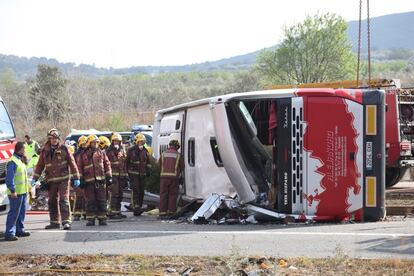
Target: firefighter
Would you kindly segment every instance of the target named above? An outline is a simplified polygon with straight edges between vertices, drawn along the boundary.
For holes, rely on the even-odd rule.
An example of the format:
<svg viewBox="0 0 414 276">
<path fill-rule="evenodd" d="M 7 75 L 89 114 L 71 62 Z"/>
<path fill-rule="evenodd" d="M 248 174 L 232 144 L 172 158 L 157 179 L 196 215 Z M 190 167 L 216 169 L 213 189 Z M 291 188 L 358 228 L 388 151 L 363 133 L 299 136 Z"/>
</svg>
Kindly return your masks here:
<svg viewBox="0 0 414 276">
<path fill-rule="evenodd" d="M 85 211 L 85 203 L 84 192 L 82 188 L 84 183 L 83 184 L 81 180 L 81 186 L 79 187 L 75 187 L 75 194 L 74 215 L 74 220 L 78 222 L 83 214 L 85 218 L 86 216 Z M 80 162 L 80 158 L 83 152 L 85 152 L 87 144 L 87 137 L 83 135 L 78 139 L 78 143 L 77 145 L 78 147 L 74 155 L 76 163 L 77 163 L 79 169 Z"/>
<path fill-rule="evenodd" d="M 181 174 L 183 167 L 183 161 L 178 150 L 180 147 L 179 140 L 171 140 L 169 143 L 169 147 L 166 151 L 162 153 L 159 163 L 161 171 L 160 176 L 160 206 L 159 204 L 160 217 L 167 216 L 172 214 L 176 212 L 177 208 L 177 201 L 179 190 L 179 182 Z"/>
<path fill-rule="evenodd" d="M 106 153 L 111 164 L 112 174 L 112 181 L 113 181 L 110 192 L 110 206 L 109 219 L 117 219 L 126 218 L 126 216 L 121 213 L 121 204 L 123 197 L 123 190 L 126 184 L 128 175 L 126 171 L 126 152 L 122 144 L 122 136 L 118 133 L 114 133 L 111 138 L 111 144 Z"/>
<path fill-rule="evenodd" d="M 48 191 L 49 198 L 48 203 L 50 219 L 50 224 L 45 227 L 47 229 L 59 229 L 61 222 L 64 230 L 69 230 L 71 227 L 71 216 L 69 198 L 69 191 L 71 176 L 74 186 L 80 186 L 79 173 L 73 156 L 65 145 L 61 144 L 60 137 L 58 130 L 54 128 L 48 131 L 48 141 L 45 145 L 40 154 L 39 160 L 34 171 L 32 182 L 33 186 L 39 178 L 43 171 L 45 171 L 45 187 Z"/>
<path fill-rule="evenodd" d="M 88 135 L 87 148 L 80 158 L 80 163 L 79 167 L 84 189 L 84 193 L 86 201 L 86 216 L 87 222 L 86 226 L 94 226 L 96 217 L 98 220 L 100 225 L 107 225 L 107 204 L 106 185 L 112 185 L 112 175 L 110 163 L 105 152 L 99 149 L 99 138 L 95 135 Z"/>
<path fill-rule="evenodd" d="M 148 150 L 144 147 L 145 141 L 145 137 L 142 133 L 138 133 L 135 137 L 134 142 L 135 145 L 129 148 L 127 154 L 127 158 L 126 162 L 127 170 L 132 190 L 132 202 L 133 212 L 134 216 L 138 216 L 143 213 L 142 207 L 145 191 L 145 181 L 147 176 L 149 176 L 151 168 L 150 157 Z"/>
<path fill-rule="evenodd" d="M 100 136 L 99 139 L 99 148 L 104 151 L 106 151 L 109 147 L 111 144 L 110 140 L 106 137 L 104 136 Z"/>
</svg>

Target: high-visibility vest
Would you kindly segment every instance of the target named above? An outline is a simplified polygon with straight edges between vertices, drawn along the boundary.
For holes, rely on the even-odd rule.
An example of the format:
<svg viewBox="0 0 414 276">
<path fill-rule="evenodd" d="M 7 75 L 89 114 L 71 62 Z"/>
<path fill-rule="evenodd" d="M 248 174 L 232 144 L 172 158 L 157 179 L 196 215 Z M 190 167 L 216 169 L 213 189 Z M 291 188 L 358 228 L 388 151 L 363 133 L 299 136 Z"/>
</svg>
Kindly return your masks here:
<svg viewBox="0 0 414 276">
<path fill-rule="evenodd" d="M 26 156 L 27 156 L 29 160 L 36 154 L 36 146 L 37 142 L 36 141 L 32 141 L 32 143 L 30 145 L 26 143 L 25 146 L 25 150 Z"/>
<path fill-rule="evenodd" d="M 151 146 L 147 145 L 147 143 L 145 143 L 144 146 L 147 150 L 150 156 L 153 156 L 153 150 Z"/>
<path fill-rule="evenodd" d="M 10 158 L 10 162 L 14 162 L 16 165 L 16 170 L 14 176 L 15 191 L 18 195 L 27 193 L 28 185 L 29 185 L 26 166 L 21 160 L 14 155 Z M 7 188 L 7 193 L 9 196 L 12 192 L 8 189 Z"/>
<path fill-rule="evenodd" d="M 31 169 L 30 168 L 34 169 L 34 168 L 37 164 L 39 160 L 39 155 L 36 154 L 32 157 L 34 158 L 31 158 L 27 166 L 27 169 Z"/>
</svg>

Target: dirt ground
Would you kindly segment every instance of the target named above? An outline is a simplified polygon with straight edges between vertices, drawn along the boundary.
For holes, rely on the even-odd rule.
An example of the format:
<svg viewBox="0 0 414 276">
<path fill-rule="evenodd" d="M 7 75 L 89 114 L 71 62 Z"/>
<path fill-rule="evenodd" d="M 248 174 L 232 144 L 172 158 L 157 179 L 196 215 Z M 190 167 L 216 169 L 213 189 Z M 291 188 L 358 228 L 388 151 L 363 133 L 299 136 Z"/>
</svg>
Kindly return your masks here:
<svg viewBox="0 0 414 276">
<path fill-rule="evenodd" d="M 239 256 L 236 251 L 229 257 L 170 257 L 133 255 L 121 256 L 92 255 L 68 256 L 24 255 L 0 255 L 0 275 L 244 275 L 252 276 L 261 275 L 341 275 L 407 275 L 414 272 L 414 261 L 398 260 L 374 260 L 352 259 L 338 251 L 333 258 L 323 259 L 298 258 L 288 259 L 261 256 L 247 257 Z"/>
</svg>

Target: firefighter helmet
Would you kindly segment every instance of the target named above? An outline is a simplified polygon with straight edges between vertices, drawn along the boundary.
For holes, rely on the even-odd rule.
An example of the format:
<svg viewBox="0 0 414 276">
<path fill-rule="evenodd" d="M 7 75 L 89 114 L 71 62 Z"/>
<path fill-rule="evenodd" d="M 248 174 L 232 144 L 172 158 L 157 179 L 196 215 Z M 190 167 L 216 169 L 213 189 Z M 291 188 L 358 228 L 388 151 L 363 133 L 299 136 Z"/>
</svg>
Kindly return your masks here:
<svg viewBox="0 0 414 276">
<path fill-rule="evenodd" d="M 140 142 L 142 142 L 146 143 L 146 138 L 144 134 L 140 133 L 139 133 L 135 136 L 134 143 L 137 144 Z"/>
<path fill-rule="evenodd" d="M 122 142 L 122 136 L 118 133 L 113 133 L 113 135 L 111 137 L 111 142 L 117 141 Z"/>
<path fill-rule="evenodd" d="M 83 135 L 80 137 L 79 136 L 78 143 L 78 147 L 81 147 L 82 145 L 86 145 L 88 140 L 88 137 L 87 137 Z"/>
<path fill-rule="evenodd" d="M 180 144 L 178 140 L 174 139 L 175 140 L 171 140 L 169 143 L 169 146 L 172 147 L 176 148 L 176 149 L 180 148 Z"/>
<path fill-rule="evenodd" d="M 58 138 L 59 140 L 60 136 L 58 130 L 55 128 L 50 129 L 47 133 L 47 136 L 50 137 Z"/>
<path fill-rule="evenodd" d="M 107 137 L 104 136 L 100 136 L 99 139 L 99 145 L 100 149 L 104 149 L 110 146 L 111 142 L 110 141 Z"/>
<path fill-rule="evenodd" d="M 89 147 L 91 143 L 91 142 L 95 142 L 99 143 L 99 138 L 95 135 L 92 134 L 88 136 L 87 139 L 87 146 Z"/>
</svg>

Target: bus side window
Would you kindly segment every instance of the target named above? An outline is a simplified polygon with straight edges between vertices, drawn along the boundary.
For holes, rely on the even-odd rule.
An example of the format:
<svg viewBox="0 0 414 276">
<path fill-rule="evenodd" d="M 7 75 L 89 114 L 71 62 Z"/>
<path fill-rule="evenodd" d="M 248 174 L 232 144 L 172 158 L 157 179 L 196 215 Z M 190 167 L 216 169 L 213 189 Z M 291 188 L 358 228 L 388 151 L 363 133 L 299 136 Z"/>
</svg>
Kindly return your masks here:
<svg viewBox="0 0 414 276">
<path fill-rule="evenodd" d="M 166 144 L 162 145 L 160 145 L 160 149 L 158 150 L 160 150 L 160 154 L 162 154 L 166 149 L 167 151 L 168 145 Z"/>
<path fill-rule="evenodd" d="M 223 167 L 222 159 L 221 158 L 218 148 L 216 137 L 210 137 L 210 143 L 213 155 L 215 162 L 218 167 Z"/>
<path fill-rule="evenodd" d="M 188 140 L 188 164 L 192 167 L 196 166 L 195 165 L 195 137 L 194 139 L 193 137 Z"/>
</svg>

